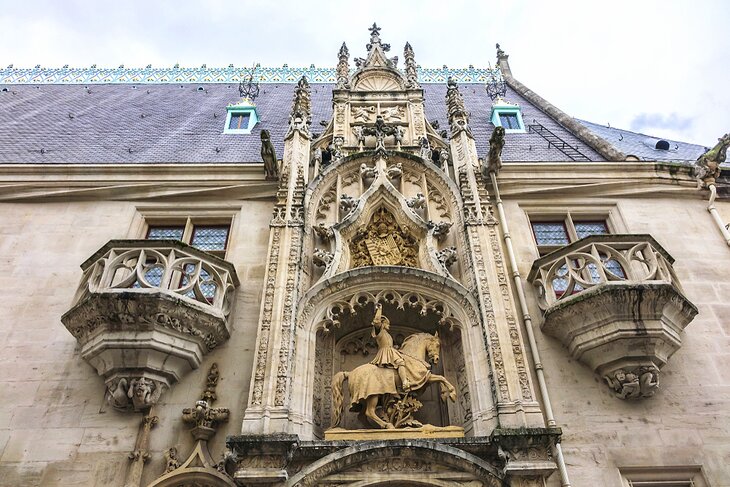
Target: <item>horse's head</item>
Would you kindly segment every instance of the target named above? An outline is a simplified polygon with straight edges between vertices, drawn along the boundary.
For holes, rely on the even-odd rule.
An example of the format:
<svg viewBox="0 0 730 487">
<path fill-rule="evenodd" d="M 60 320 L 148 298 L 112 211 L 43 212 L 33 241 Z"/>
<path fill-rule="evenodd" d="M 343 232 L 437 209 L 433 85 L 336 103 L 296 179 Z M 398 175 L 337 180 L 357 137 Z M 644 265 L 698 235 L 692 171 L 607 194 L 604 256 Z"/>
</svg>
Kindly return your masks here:
<svg viewBox="0 0 730 487">
<path fill-rule="evenodd" d="M 440 347 L 440 339 L 436 331 L 435 335 L 430 338 L 426 346 L 426 349 L 428 357 L 433 363 L 435 365 L 437 365 L 439 361 Z"/>
</svg>

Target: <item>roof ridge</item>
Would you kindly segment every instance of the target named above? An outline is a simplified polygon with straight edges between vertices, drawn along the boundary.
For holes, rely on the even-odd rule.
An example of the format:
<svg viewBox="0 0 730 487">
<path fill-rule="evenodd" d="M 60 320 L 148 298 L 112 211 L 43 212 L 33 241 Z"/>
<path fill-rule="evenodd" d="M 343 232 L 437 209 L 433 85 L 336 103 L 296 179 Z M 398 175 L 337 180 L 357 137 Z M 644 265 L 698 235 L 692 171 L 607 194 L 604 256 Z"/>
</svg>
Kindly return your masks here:
<svg viewBox="0 0 730 487">
<path fill-rule="evenodd" d="M 605 125 L 601 124 L 578 118 L 576 118 L 579 122 L 602 127 L 611 130 L 615 130 L 645 137 L 657 140 L 666 140 L 671 142 L 680 143 L 688 145 L 693 145 L 699 147 L 707 148 L 708 147 L 701 144 L 692 143 L 669 138 L 659 137 L 641 132 L 637 132 L 632 130 L 615 127 L 609 125 Z"/>
</svg>

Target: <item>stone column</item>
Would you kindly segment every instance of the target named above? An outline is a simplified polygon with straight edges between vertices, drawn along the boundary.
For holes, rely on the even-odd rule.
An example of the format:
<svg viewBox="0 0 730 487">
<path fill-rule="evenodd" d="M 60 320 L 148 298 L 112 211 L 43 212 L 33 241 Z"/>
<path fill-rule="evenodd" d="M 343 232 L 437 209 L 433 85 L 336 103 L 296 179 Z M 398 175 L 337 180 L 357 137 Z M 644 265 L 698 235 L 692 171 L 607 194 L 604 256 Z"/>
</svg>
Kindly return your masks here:
<svg viewBox="0 0 730 487">
<path fill-rule="evenodd" d="M 263 299 L 261 305 L 257 335 L 257 342 L 248 406 L 245 412 L 242 428 L 243 434 L 264 434 L 290 432 L 289 413 L 289 390 L 291 382 L 293 346 L 299 272 L 303 234 L 303 200 L 308 168 L 311 140 L 310 127 L 309 88 L 304 78 L 296 89 L 289 131 L 286 137 L 280 183 L 271 223 Z"/>
<path fill-rule="evenodd" d="M 482 318 L 491 364 L 491 374 L 497 410 L 497 418 L 485 413 L 482 419 L 490 429 L 498 426 L 503 428 L 544 427 L 543 417 L 535 396 L 514 300 L 496 220 L 493 215 L 485 185 L 477 169 L 478 163 L 476 147 L 462 99 L 455 82 L 449 80 L 446 98 L 451 128 L 451 138 L 450 143 L 455 175 L 464 201 L 464 208 L 468 251 L 476 277 L 476 289 L 481 308 Z"/>
</svg>

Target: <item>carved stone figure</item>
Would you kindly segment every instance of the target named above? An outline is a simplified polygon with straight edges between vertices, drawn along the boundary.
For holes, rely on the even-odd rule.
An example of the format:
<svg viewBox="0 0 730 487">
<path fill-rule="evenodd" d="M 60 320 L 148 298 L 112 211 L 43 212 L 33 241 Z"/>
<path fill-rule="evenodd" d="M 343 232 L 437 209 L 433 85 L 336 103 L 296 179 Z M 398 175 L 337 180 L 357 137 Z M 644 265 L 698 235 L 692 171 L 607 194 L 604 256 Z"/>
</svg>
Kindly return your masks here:
<svg viewBox="0 0 730 487">
<path fill-rule="evenodd" d="M 502 162 L 501 155 L 504 144 L 505 129 L 500 126 L 496 126 L 493 131 L 489 141 L 490 145 L 486 166 L 482 164 L 482 173 L 486 179 L 488 178 L 490 173 L 498 174 L 502 166 Z"/>
<path fill-rule="evenodd" d="M 394 131 L 393 133 L 395 140 L 398 151 L 399 149 L 400 151 L 403 143 L 404 129 L 401 127 L 397 126 Z"/>
<path fill-rule="evenodd" d="M 333 137 L 333 142 L 330 149 L 331 155 L 331 162 L 335 164 L 341 162 L 344 156 L 342 148 L 344 144 L 344 138 L 340 136 Z"/>
<path fill-rule="evenodd" d="M 719 138 L 716 145 L 698 158 L 694 167 L 694 174 L 698 181 L 698 185 L 703 185 L 708 186 L 715 183 L 716 179 L 720 176 L 720 164 L 726 161 L 728 145 L 730 147 L 730 132 Z"/>
<path fill-rule="evenodd" d="M 370 135 L 375 136 L 376 142 L 375 151 L 385 153 L 385 149 L 384 140 L 386 136 L 395 136 L 397 131 L 395 126 L 385 124 L 384 118 L 380 115 L 377 115 L 374 127 L 365 127 L 362 132 L 366 135 Z"/>
<path fill-rule="evenodd" d="M 366 123 L 370 121 L 371 115 L 374 114 L 376 109 L 375 106 L 356 106 L 352 108 L 351 116 L 354 122 Z"/>
<path fill-rule="evenodd" d="M 401 163 L 397 163 L 397 164 L 389 166 L 387 169 L 387 175 L 389 179 L 395 179 L 402 176 L 402 165 Z"/>
<path fill-rule="evenodd" d="M 178 452 L 176 447 L 171 447 L 164 452 L 165 464 L 166 464 L 165 473 L 168 473 L 180 467 L 181 463 L 178 456 Z"/>
<path fill-rule="evenodd" d="M 440 221 L 442 222 L 435 223 L 433 227 L 433 236 L 439 240 L 442 240 L 449 232 L 453 223 L 445 221 Z"/>
<path fill-rule="evenodd" d="M 277 160 L 274 147 L 270 138 L 270 134 L 268 130 L 262 129 L 260 134 L 261 140 L 261 156 L 264 163 L 264 168 L 267 180 L 278 180 L 279 174 Z"/>
<path fill-rule="evenodd" d="M 348 214 L 356 206 L 357 202 L 354 198 L 346 194 L 342 194 L 340 201 L 340 208 L 343 214 Z"/>
<path fill-rule="evenodd" d="M 333 254 L 325 249 L 315 248 L 313 254 L 313 262 L 315 266 L 322 267 L 326 267 L 332 262 L 333 258 Z"/>
<path fill-rule="evenodd" d="M 163 385 L 155 383 L 155 381 L 142 377 L 129 379 L 122 377 L 108 386 L 108 399 L 111 405 L 116 408 L 122 410 L 134 409 L 136 411 L 145 411 L 157 402 L 162 392 Z"/>
<path fill-rule="evenodd" d="M 352 130 L 356 137 L 360 151 L 364 148 L 365 140 L 365 136 L 363 132 L 363 127 L 361 126 L 353 126 Z"/>
<path fill-rule="evenodd" d="M 143 377 L 131 380 L 129 387 L 128 394 L 132 401 L 134 408 L 139 411 L 147 409 L 154 403 L 154 397 L 153 393 L 155 392 L 156 386 L 153 381 Z"/>
<path fill-rule="evenodd" d="M 408 207 L 415 209 L 423 209 L 426 205 L 426 201 L 425 197 L 422 193 L 418 192 L 416 195 L 406 200 Z"/>
<path fill-rule="evenodd" d="M 447 269 L 455 263 L 457 259 L 457 253 L 455 247 L 448 247 L 438 251 L 436 255 L 439 262 Z"/>
<path fill-rule="evenodd" d="M 659 387 L 658 382 L 658 370 L 652 366 L 643 366 L 631 371 L 627 371 L 620 369 L 614 372 L 613 377 L 609 376 L 604 377 L 608 384 L 615 392 L 617 397 L 624 399 L 634 399 L 642 397 L 650 397 L 654 395 Z"/>
<path fill-rule="evenodd" d="M 449 159 L 449 153 L 448 149 L 442 147 L 439 151 L 439 165 L 442 169 L 447 167 L 447 163 Z"/>
<path fill-rule="evenodd" d="M 314 149 L 313 154 L 312 161 L 312 165 L 315 165 L 321 169 L 322 167 L 322 161 L 323 153 L 321 148 L 319 147 L 318 147 Z"/>
<path fill-rule="evenodd" d="M 333 229 L 327 226 L 323 223 L 319 223 L 318 225 L 313 225 L 312 228 L 315 234 L 324 242 L 329 242 L 331 238 L 333 238 L 334 234 Z"/>
<path fill-rule="evenodd" d="M 382 313 L 382 309 L 378 303 L 373 321 L 373 334 L 378 344 L 378 353 L 372 361 L 349 372 L 339 372 L 334 376 L 332 384 L 333 408 L 333 428 L 340 424 L 342 417 L 344 380 L 348 380 L 351 411 L 363 411 L 366 418 L 377 427 L 391 429 L 398 427 L 417 426 L 421 425 L 411 417 L 422 405 L 410 392 L 419 391 L 431 383 L 438 382 L 441 387 L 441 398 L 444 402 L 449 399 L 456 401 L 456 389 L 442 376 L 431 373 L 428 359 L 438 364 L 440 349 L 440 341 L 438 334 L 418 333 L 411 335 L 404 340 L 400 350 L 394 349 L 392 337 L 389 332 L 390 322 Z M 385 419 L 381 418 L 375 411 L 379 404 L 382 409 Z"/>
<path fill-rule="evenodd" d="M 403 106 L 394 106 L 392 107 L 386 107 L 381 109 L 380 115 L 384 121 L 388 122 L 393 120 L 400 121 L 405 117 L 405 110 Z"/>
<path fill-rule="evenodd" d="M 363 180 L 375 178 L 376 174 L 376 169 L 373 167 L 369 167 L 366 163 L 362 163 L 360 167 L 360 176 Z"/>
<path fill-rule="evenodd" d="M 427 161 L 432 161 L 432 152 L 430 144 L 426 136 L 422 136 L 419 140 L 420 150 L 419 156 L 423 159 Z"/>
</svg>

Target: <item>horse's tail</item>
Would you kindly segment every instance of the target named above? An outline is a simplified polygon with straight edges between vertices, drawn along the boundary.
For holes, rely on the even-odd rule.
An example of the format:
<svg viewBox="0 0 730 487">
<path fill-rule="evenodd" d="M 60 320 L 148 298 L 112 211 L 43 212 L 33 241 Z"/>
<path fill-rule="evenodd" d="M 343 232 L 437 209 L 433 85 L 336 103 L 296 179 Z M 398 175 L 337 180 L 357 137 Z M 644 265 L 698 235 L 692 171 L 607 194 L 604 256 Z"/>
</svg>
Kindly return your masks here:
<svg viewBox="0 0 730 487">
<path fill-rule="evenodd" d="M 347 372 L 339 372 L 334 375 L 332 382 L 332 408 L 333 410 L 332 427 L 338 427 L 342 418 L 343 401 L 344 397 L 343 392 L 343 382 L 347 379 L 348 375 Z"/>
</svg>

